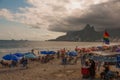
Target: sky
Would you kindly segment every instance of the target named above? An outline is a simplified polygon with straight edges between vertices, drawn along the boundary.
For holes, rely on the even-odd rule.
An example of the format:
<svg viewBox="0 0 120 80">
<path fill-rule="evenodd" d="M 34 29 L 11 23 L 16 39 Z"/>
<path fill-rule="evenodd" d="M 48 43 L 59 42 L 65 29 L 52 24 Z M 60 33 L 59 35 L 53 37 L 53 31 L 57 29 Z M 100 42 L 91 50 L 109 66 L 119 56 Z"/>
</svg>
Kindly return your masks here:
<svg viewBox="0 0 120 80">
<path fill-rule="evenodd" d="M 107 28 L 120 28 L 120 15 L 119 17 L 120 11 L 120 0 L 0 0 L 0 39 L 4 40 L 7 39 L 7 40 L 12 39 L 21 40 L 19 39 L 28 40 L 37 40 L 42 41 L 50 39 L 54 39 L 58 37 L 59 36 L 65 35 L 67 31 L 73 31 L 80 30 L 84 28 L 86 24 L 89 24 L 95 27 L 96 30 L 101 30 Z"/>
</svg>

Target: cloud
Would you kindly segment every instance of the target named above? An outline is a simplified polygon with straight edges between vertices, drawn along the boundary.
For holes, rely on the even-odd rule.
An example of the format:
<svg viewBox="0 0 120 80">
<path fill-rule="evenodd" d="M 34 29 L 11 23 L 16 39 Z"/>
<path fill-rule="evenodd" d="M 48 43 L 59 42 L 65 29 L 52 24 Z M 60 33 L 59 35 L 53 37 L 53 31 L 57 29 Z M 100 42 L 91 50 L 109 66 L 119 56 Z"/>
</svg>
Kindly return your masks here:
<svg viewBox="0 0 120 80">
<path fill-rule="evenodd" d="M 95 26 L 95 27 L 98 31 L 99 29 L 112 28 L 120 28 L 120 22 L 119 24 L 120 18 L 119 16 L 120 12 L 120 1 L 118 0 L 111 0 L 111 1 L 99 4 L 96 4 L 92 5 L 88 8 L 83 11 L 83 14 L 81 14 L 82 11 L 78 9 L 73 11 L 72 13 L 76 13 L 73 15 L 73 14 L 70 16 L 66 17 L 62 20 L 51 25 L 50 26 L 52 27 L 49 27 L 50 30 L 55 31 L 65 32 L 68 31 L 79 30 L 83 28 L 87 23 L 92 25 Z M 78 15 L 79 14 L 81 15 Z"/>
<path fill-rule="evenodd" d="M 4 8 L 5 9 L 0 9 L 0 17 L 3 17 L 7 19 L 8 20 L 19 22 L 30 26 L 33 28 L 38 29 L 44 29 L 54 31 L 65 32 L 73 30 L 79 30 L 83 28 L 88 23 L 95 26 L 97 30 L 98 29 L 103 28 L 108 28 L 119 27 L 119 25 L 120 25 L 118 21 L 120 20 L 119 13 L 120 15 L 120 5 L 119 7 L 120 1 L 118 0 L 49 0 L 51 1 L 45 0 L 26 0 L 27 3 L 31 5 L 31 7 L 29 6 L 28 8 L 27 6 L 23 8 L 24 7 L 19 7 L 18 10 L 20 11 L 14 13 L 9 10 Z"/>
<path fill-rule="evenodd" d="M 85 24 L 86 23 L 93 24 L 91 25 L 97 26 L 95 27 L 99 29 L 100 28 L 120 28 L 120 23 L 118 22 L 120 19 L 119 15 L 120 13 L 120 1 L 116 0 L 117 1 L 113 1 L 97 5 L 91 6 L 90 10 L 91 11 L 87 13 L 87 14 L 80 18 L 79 18 L 78 22 L 79 20 L 80 22 Z"/>
<path fill-rule="evenodd" d="M 1 9 L 0 12 L 0 17 L 2 17 L 12 21 L 14 17 L 13 18 L 13 14 L 6 9 Z"/>
</svg>

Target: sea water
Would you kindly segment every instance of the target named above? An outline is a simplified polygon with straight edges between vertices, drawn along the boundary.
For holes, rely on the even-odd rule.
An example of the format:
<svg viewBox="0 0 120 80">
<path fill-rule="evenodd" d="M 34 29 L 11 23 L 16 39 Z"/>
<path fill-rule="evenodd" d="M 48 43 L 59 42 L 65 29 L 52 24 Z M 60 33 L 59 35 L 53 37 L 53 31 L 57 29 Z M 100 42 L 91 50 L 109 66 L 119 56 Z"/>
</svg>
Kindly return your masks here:
<svg viewBox="0 0 120 80">
<path fill-rule="evenodd" d="M 101 42 L 67 42 L 53 41 L 0 41 L 0 58 L 1 60 L 3 55 L 4 56 L 6 54 L 14 53 L 18 52 L 23 53 L 29 52 L 33 49 L 38 49 L 39 51 L 46 50 L 53 50 L 55 51 L 65 48 L 68 50 L 74 50 L 77 45 L 79 48 L 89 47 L 96 46 L 101 46 L 104 44 Z M 111 45 L 118 44 L 117 41 L 116 43 L 112 43 Z"/>
</svg>

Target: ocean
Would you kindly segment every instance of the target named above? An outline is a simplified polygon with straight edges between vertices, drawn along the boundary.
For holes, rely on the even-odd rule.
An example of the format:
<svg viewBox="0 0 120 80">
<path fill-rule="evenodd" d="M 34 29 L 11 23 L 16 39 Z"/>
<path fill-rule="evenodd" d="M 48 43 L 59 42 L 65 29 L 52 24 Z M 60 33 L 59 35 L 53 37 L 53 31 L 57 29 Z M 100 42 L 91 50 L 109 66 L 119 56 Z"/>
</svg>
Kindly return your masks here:
<svg viewBox="0 0 120 80">
<path fill-rule="evenodd" d="M 104 44 L 101 42 L 66 42 L 52 41 L 0 41 L 0 59 L 2 59 L 2 56 L 6 54 L 20 52 L 22 53 L 29 52 L 33 49 L 38 49 L 39 51 L 46 50 L 52 50 L 57 51 L 57 50 L 65 48 L 69 50 L 75 50 L 73 49 L 77 46 L 81 48 L 85 47 L 100 46 Z M 116 42 L 115 44 L 115 42 L 110 45 L 119 44 Z"/>
</svg>

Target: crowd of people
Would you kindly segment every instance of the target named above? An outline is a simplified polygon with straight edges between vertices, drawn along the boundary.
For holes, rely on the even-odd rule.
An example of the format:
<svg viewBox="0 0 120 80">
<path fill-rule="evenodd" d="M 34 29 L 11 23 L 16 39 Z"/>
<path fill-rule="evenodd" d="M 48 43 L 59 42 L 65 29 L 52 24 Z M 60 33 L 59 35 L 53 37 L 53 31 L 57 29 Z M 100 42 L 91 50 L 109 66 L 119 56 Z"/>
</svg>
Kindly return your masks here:
<svg viewBox="0 0 120 80">
<path fill-rule="evenodd" d="M 61 64 L 63 65 L 67 65 L 71 64 L 73 65 L 77 64 L 78 60 L 81 60 L 81 72 L 83 76 L 83 78 L 86 78 L 92 80 L 95 78 L 97 69 L 97 65 L 99 67 L 98 70 L 99 72 L 101 64 L 102 63 L 98 63 L 92 59 L 88 59 L 85 55 L 90 52 L 93 51 L 98 51 L 102 50 L 103 51 L 108 50 L 112 51 L 112 52 L 117 50 L 119 46 L 115 46 L 109 47 L 105 46 L 101 47 L 97 47 L 85 48 L 79 48 L 76 46 L 77 47 L 73 50 L 77 52 L 77 55 L 75 56 L 71 56 L 66 53 L 70 52 L 70 51 L 65 49 L 65 48 L 59 50 L 54 54 L 49 54 L 42 56 L 40 55 L 36 58 L 38 59 L 28 59 L 24 57 L 22 57 L 22 59 L 18 62 L 12 61 L 9 63 L 8 63 L 3 60 L 0 61 L 0 62 L 2 65 L 3 66 L 15 67 L 19 64 L 21 64 L 23 68 L 27 68 L 26 69 L 29 67 L 28 64 L 28 60 L 31 61 L 36 61 L 36 60 L 42 63 L 43 64 L 51 62 L 54 62 L 54 59 L 59 59 L 61 60 Z M 100 73 L 101 79 L 109 80 L 113 77 L 108 77 L 109 75 L 112 76 L 116 76 L 114 75 L 112 74 L 108 66 L 110 65 L 106 65 L 102 67 L 106 68 Z M 31 53 L 35 55 L 34 52 L 33 48 L 31 51 Z M 117 72 L 116 72 L 116 75 L 120 74 Z"/>
</svg>

